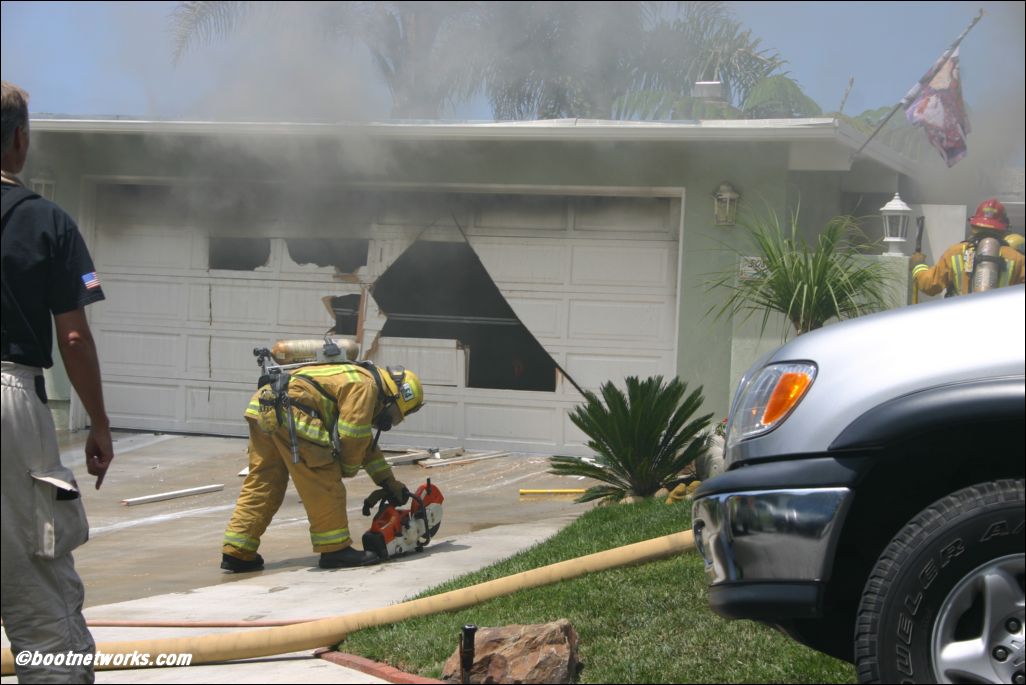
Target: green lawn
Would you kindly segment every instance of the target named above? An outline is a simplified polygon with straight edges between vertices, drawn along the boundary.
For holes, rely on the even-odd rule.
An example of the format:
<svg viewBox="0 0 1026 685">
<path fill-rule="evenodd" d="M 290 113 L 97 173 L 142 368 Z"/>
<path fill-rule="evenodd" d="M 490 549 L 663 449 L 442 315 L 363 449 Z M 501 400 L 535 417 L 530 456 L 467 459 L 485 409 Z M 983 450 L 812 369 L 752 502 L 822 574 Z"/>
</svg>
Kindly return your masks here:
<svg viewBox="0 0 1026 685">
<path fill-rule="evenodd" d="M 580 656 L 584 665 L 580 683 L 743 683 L 748 682 L 855 683 L 854 667 L 801 646 L 765 626 L 746 621 L 724 621 L 708 609 L 702 559 L 694 551 L 671 559 L 628 568 L 616 569 L 517 593 L 457 612 L 414 619 L 393 626 L 364 630 L 350 636 L 339 648 L 425 676 L 439 677 L 443 663 L 455 649 L 460 628 L 468 622 L 480 626 L 540 623 L 567 618 L 580 636 Z M 690 528 L 689 504 L 667 505 L 653 499 L 636 504 L 601 507 L 589 511 L 552 538 L 531 549 L 482 570 L 450 581 L 421 595 L 428 596 L 599 551 Z"/>
</svg>

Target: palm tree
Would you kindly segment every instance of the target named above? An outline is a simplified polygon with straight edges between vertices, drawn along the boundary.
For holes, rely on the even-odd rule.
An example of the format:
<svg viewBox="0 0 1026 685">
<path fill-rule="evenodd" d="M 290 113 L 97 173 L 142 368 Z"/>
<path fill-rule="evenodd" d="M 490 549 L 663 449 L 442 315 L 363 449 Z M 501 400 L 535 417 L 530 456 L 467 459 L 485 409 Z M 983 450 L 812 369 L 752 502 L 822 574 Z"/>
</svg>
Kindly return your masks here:
<svg viewBox="0 0 1026 685">
<path fill-rule="evenodd" d="M 915 160 L 923 160 L 923 153 L 931 149 L 926 138 L 914 127 L 907 120 L 905 116 L 892 116 L 877 135 L 875 139 L 885 144 L 909 158 Z M 867 110 L 855 116 L 849 116 L 839 113 L 832 115 L 848 123 L 861 132 L 868 136 L 872 134 L 891 111 L 893 107 L 887 106 L 879 108 Z"/>
<path fill-rule="evenodd" d="M 820 111 L 818 105 L 806 96 L 795 81 L 779 71 L 786 63 L 775 51 L 761 49 L 759 40 L 743 27 L 722 3 L 714 2 L 683 3 L 680 14 L 669 18 L 660 16 L 646 32 L 643 49 L 635 60 L 629 85 L 616 98 L 613 117 L 623 119 L 778 118 L 818 115 Z M 699 81 L 720 82 L 721 97 L 712 100 L 693 95 L 694 84 Z"/>
<path fill-rule="evenodd" d="M 795 81 L 782 74 L 777 74 L 762 79 L 749 90 L 742 106 L 742 111 L 745 118 L 762 119 L 808 117 L 820 115 L 822 111 L 816 102 L 806 95 Z"/>
<path fill-rule="evenodd" d="M 551 457 L 550 462 L 553 474 L 588 477 L 604 483 L 588 489 L 577 501 L 584 502 L 599 499 L 618 501 L 629 495 L 649 497 L 678 476 L 685 467 L 704 454 L 708 444 L 704 433 L 712 414 L 694 417 L 703 402 L 700 388 L 687 395 L 687 385 L 677 377 L 664 385 L 661 375 L 641 381 L 636 377 L 625 378 L 626 394 L 609 381 L 600 387 L 601 399 L 593 393 L 585 392 L 586 403 L 575 407 L 569 417 L 589 438 L 587 445 L 596 452 L 595 463 L 569 457 Z"/>
<path fill-rule="evenodd" d="M 437 118 L 447 105 L 463 102 L 479 92 L 486 93 L 496 119 L 579 117 L 634 119 L 744 116 L 744 105 L 755 87 L 774 74 L 784 63 L 775 53 L 763 50 L 721 2 L 616 2 L 596 4 L 569 2 L 225 2 L 181 1 L 173 15 L 176 60 L 197 45 L 228 36 L 259 15 L 279 21 L 305 21 L 326 35 L 358 40 L 366 47 L 392 97 L 393 118 Z M 724 103 L 709 103 L 691 96 L 694 82 L 719 79 L 724 89 Z M 785 82 L 778 80 L 763 88 L 778 88 Z"/>
<path fill-rule="evenodd" d="M 783 227 L 773 211 L 766 216 L 758 216 L 741 223 L 754 242 L 756 259 L 748 263 L 749 273 L 740 279 L 733 270 L 720 276 L 711 286 L 729 289 L 730 295 L 719 311 L 719 315 L 763 312 L 762 326 L 764 331 L 771 311 L 781 313 L 790 321 L 797 335 L 822 327 L 828 320 L 851 318 L 887 308 L 887 285 L 891 277 L 884 265 L 859 253 L 849 239 L 861 235 L 854 217 L 842 216 L 831 219 L 812 247 L 799 236 L 798 211 L 791 215 L 789 224 Z"/>
<path fill-rule="evenodd" d="M 645 20 L 655 3 L 635 3 L 617 2 L 600 4 L 569 2 L 496 2 L 488 6 L 486 24 L 503 29 L 494 33 L 494 48 L 489 55 L 484 88 L 496 119 L 505 120 L 579 117 L 610 118 L 616 96 L 626 88 L 645 34 Z"/>
<path fill-rule="evenodd" d="M 317 3 L 188 1 L 179 3 L 172 16 L 176 63 L 187 52 L 198 45 L 225 38 L 256 17 L 279 21 L 285 16 L 292 22 L 306 22 L 325 37 L 344 37 L 361 41 L 368 49 L 379 74 L 392 95 L 392 116 L 396 118 L 438 118 L 447 103 L 464 100 L 478 90 L 482 72 L 480 63 L 466 58 L 467 44 L 482 34 L 479 25 L 481 2 L 331 2 Z"/>
</svg>

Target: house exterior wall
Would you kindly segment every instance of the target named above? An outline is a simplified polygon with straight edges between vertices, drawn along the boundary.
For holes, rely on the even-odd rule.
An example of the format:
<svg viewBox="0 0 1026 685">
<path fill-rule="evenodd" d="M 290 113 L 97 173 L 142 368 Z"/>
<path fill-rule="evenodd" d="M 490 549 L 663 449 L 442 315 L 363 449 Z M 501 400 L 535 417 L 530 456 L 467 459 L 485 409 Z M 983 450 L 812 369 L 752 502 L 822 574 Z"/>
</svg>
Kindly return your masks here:
<svg viewBox="0 0 1026 685">
<path fill-rule="evenodd" d="M 802 188 L 802 208 L 817 216 L 829 215 L 837 204 L 835 175 L 801 172 L 789 175 L 788 143 L 501 141 L 389 141 L 366 138 L 318 139 L 306 136 L 228 137 L 69 133 L 50 132 L 35 136 L 28 174 L 46 176 L 55 180 L 56 200 L 80 220 L 88 242 L 94 239 L 89 184 L 98 179 L 192 180 L 207 184 L 215 195 L 226 179 L 276 183 L 337 185 L 341 188 L 383 185 L 413 189 L 468 186 L 542 190 L 558 195 L 577 188 L 582 194 L 607 192 L 615 196 L 620 188 L 640 192 L 680 192 L 682 204 L 677 310 L 676 368 L 664 369 L 665 377 L 676 373 L 692 387 L 703 386 L 707 411 L 725 415 L 730 398 L 732 369 L 739 364 L 732 342 L 737 332 L 731 318 L 714 315 L 725 294 L 708 290 L 709 279 L 734 267 L 735 251 L 742 248 L 740 229 L 714 226 L 712 191 L 726 179 L 742 192 L 742 209 L 765 207 L 782 215 L 790 205 L 794 186 Z M 232 229 L 245 233 L 253 228 L 239 225 Z"/>
</svg>

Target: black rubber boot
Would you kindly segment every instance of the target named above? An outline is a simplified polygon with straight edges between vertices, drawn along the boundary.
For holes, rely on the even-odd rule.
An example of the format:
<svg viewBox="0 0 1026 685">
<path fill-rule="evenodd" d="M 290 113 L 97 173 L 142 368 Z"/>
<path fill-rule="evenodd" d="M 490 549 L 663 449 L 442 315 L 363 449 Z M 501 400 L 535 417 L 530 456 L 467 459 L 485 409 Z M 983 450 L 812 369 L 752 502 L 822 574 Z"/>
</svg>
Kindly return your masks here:
<svg viewBox="0 0 1026 685">
<path fill-rule="evenodd" d="M 223 553 L 220 568 L 226 570 L 237 573 L 249 572 L 262 570 L 264 566 L 264 560 L 258 553 L 254 560 L 243 560 L 233 556 Z"/>
<path fill-rule="evenodd" d="M 357 567 L 373 565 L 381 562 L 381 560 L 375 553 L 354 549 L 352 546 L 338 551 L 327 553 L 321 553 L 318 567 L 328 569 Z"/>
</svg>

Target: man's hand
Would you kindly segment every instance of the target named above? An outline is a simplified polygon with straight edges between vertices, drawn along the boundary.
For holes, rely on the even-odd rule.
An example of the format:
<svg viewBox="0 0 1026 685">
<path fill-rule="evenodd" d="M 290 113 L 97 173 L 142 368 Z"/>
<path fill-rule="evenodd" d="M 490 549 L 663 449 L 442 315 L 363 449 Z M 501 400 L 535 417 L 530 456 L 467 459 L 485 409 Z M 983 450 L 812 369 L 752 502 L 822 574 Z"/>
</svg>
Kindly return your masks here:
<svg viewBox="0 0 1026 685">
<path fill-rule="evenodd" d="M 96 486 L 97 491 L 101 486 L 108 468 L 112 461 L 114 456 L 112 444 L 112 439 L 109 427 L 104 428 L 92 426 L 86 442 L 85 449 L 86 462 L 88 473 L 97 477 Z"/>
<path fill-rule="evenodd" d="M 404 484 L 392 477 L 381 484 L 388 494 L 390 501 L 397 506 L 402 506 L 410 499 L 410 492 Z"/>
<path fill-rule="evenodd" d="M 923 253 L 919 252 L 914 252 L 911 256 L 910 260 L 913 267 L 926 262 L 926 257 Z"/>
</svg>

